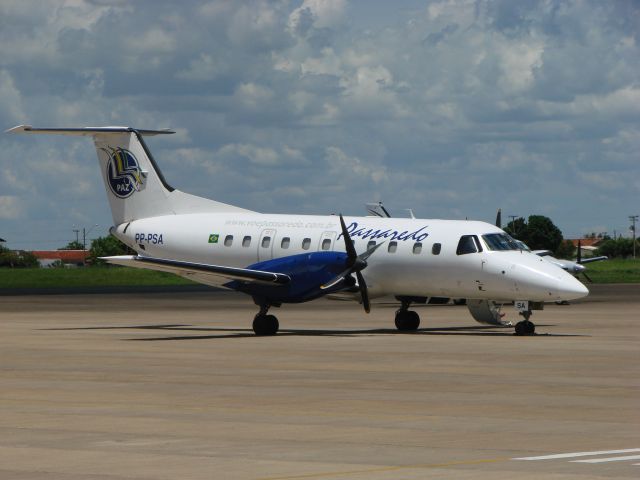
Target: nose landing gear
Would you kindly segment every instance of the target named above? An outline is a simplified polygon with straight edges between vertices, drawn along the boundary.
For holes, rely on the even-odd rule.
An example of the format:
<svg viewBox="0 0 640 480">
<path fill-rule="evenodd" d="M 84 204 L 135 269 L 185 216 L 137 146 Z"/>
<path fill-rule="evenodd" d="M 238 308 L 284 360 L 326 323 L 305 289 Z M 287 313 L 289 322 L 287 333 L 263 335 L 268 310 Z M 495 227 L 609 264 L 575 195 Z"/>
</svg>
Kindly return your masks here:
<svg viewBox="0 0 640 480">
<path fill-rule="evenodd" d="M 409 306 L 410 308 L 411 301 L 405 298 L 401 299 L 401 308 L 396 311 L 395 319 L 395 323 L 396 327 L 399 331 L 413 331 L 417 330 L 420 324 L 420 318 L 417 312 L 408 310 Z"/>
<path fill-rule="evenodd" d="M 523 318 L 525 319 L 515 324 L 515 335 L 521 336 L 534 335 L 535 333 L 535 324 L 529 320 L 533 310 L 543 310 L 543 303 L 539 302 L 517 301 L 514 304 L 515 308 Z"/>
</svg>

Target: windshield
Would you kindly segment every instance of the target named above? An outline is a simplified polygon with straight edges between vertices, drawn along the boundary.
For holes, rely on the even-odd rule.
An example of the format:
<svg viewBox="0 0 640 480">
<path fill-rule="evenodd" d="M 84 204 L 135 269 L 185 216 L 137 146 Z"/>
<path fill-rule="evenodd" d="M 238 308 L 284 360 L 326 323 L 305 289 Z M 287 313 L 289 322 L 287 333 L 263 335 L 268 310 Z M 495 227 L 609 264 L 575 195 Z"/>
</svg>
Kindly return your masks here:
<svg viewBox="0 0 640 480">
<path fill-rule="evenodd" d="M 491 234 L 486 234 L 481 236 L 489 249 L 494 251 L 521 250 L 522 248 L 518 243 L 518 242 L 508 235 L 503 233 L 495 233 Z"/>
</svg>

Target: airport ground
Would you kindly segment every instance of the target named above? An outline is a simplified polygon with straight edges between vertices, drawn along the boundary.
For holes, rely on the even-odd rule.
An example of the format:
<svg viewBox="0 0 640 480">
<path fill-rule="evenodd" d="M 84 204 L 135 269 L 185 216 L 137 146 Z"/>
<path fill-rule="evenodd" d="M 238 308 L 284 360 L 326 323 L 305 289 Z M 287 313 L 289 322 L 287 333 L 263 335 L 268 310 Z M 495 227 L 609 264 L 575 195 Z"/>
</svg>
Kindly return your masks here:
<svg viewBox="0 0 640 480">
<path fill-rule="evenodd" d="M 591 297 L 569 306 L 550 305 L 533 316 L 539 334 L 531 337 L 514 337 L 511 329 L 482 326 L 473 321 L 464 306 L 419 306 L 423 329 L 406 335 L 393 329 L 394 303 L 379 300 L 367 316 L 357 304 L 324 300 L 276 309 L 282 329 L 277 337 L 255 337 L 249 327 L 256 309 L 250 300 L 237 294 L 190 292 L 186 293 L 22 296 L 0 296 L 0 479 L 120 480 L 125 479 L 467 479 L 591 479 L 640 478 L 640 285 L 595 285 Z M 508 318 L 518 319 L 511 307 L 507 307 Z"/>
</svg>

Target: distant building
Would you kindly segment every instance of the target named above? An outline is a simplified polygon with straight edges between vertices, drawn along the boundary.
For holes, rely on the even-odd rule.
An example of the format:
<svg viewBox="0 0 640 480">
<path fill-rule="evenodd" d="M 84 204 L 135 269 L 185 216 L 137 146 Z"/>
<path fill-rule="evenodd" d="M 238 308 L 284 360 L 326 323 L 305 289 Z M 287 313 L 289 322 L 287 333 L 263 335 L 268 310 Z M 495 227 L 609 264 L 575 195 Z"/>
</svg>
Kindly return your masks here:
<svg viewBox="0 0 640 480">
<path fill-rule="evenodd" d="M 580 243 L 582 256 L 594 256 L 596 251 L 605 239 L 601 238 L 583 238 L 581 239 L 569 239 L 576 248 L 578 247 L 578 243 Z"/>
<path fill-rule="evenodd" d="M 73 267 L 84 266 L 88 257 L 90 252 L 87 250 L 55 250 L 51 251 L 34 251 L 32 252 L 37 258 L 42 267 L 49 267 L 57 262 L 61 262 L 66 266 Z"/>
</svg>

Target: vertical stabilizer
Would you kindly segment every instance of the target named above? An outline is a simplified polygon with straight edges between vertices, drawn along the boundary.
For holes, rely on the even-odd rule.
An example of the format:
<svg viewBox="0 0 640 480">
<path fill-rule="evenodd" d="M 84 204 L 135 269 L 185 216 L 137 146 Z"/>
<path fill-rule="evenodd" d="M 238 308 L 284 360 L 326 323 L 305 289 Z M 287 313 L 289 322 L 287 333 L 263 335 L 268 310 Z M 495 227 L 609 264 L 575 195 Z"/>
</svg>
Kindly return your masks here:
<svg viewBox="0 0 640 480">
<path fill-rule="evenodd" d="M 115 225 L 143 218 L 167 215 L 193 213 L 211 213 L 241 211 L 248 211 L 241 208 L 188 194 L 175 189 L 168 184 L 154 160 L 142 136 L 175 133 L 169 130 L 138 130 L 126 127 L 72 128 L 35 128 L 28 126 L 19 126 L 8 131 L 15 133 L 37 133 L 88 136 L 92 136 L 96 148 L 101 172 Z"/>
</svg>

